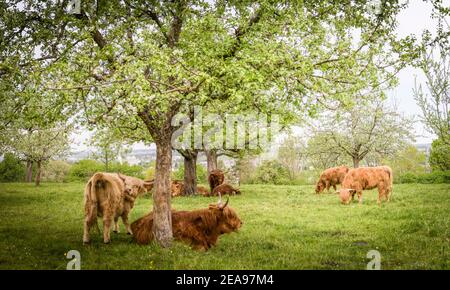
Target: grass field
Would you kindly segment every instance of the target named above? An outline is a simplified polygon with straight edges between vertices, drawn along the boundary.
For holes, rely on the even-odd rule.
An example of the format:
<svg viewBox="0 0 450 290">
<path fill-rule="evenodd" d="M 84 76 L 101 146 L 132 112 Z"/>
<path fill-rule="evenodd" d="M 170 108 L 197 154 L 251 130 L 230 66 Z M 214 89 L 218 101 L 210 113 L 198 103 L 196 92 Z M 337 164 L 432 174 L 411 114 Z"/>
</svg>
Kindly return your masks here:
<svg viewBox="0 0 450 290">
<path fill-rule="evenodd" d="M 44 184 L 37 189 L 31 184 L 0 184 L 0 269 L 65 269 L 68 261 L 65 256 L 66 252 L 73 249 L 81 252 L 81 269 L 365 269 L 368 261 L 366 255 L 368 251 L 374 249 L 381 252 L 381 269 L 450 269 L 450 185 L 425 185 L 419 184 L 395 185 L 392 201 L 379 208 L 376 204 L 376 191 L 364 192 L 364 203 L 360 206 L 356 203 L 346 206 L 340 205 L 337 196 L 329 194 L 314 195 L 312 186 L 291 186 L 247 185 L 241 187 L 243 195 L 230 198 L 230 206 L 236 209 L 244 223 L 239 233 L 222 236 L 217 247 L 207 252 L 193 251 L 187 246 L 177 241 L 171 249 L 161 249 L 156 245 L 138 246 L 126 235 L 122 223 L 120 235 L 112 233 L 112 244 L 104 245 L 101 241 L 101 236 L 94 231 L 92 244 L 86 247 L 82 243 L 82 200 L 83 184 L 77 183 L 61 184 Z M 205 208 L 209 203 L 216 202 L 215 198 L 194 197 L 186 198 L 173 199 L 173 207 L 177 209 Z M 139 199 L 130 217 L 131 222 L 148 212 L 153 204 L 150 197 Z"/>
</svg>

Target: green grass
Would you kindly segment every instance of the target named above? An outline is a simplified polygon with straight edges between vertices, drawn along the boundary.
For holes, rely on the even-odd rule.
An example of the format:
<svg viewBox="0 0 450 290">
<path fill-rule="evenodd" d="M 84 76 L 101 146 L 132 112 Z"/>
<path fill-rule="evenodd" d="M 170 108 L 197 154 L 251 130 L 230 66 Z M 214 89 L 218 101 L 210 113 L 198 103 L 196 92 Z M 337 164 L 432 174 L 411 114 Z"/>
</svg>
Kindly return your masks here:
<svg viewBox="0 0 450 290">
<path fill-rule="evenodd" d="M 112 244 L 103 245 L 101 236 L 94 231 L 92 245 L 82 246 L 83 207 L 82 202 L 83 183 L 45 184 L 38 188 L 28 184 L 0 184 L 0 269 L 66 269 L 67 260 L 64 253 L 72 249 L 81 251 L 81 269 L 365 269 L 368 261 L 366 255 L 369 250 L 376 249 L 382 254 L 381 269 L 450 269 L 450 185 L 395 184 L 393 200 L 379 208 L 376 204 L 376 191 L 364 192 L 364 203 L 360 206 L 356 203 L 346 206 L 339 204 L 338 197 L 330 194 L 314 195 L 312 186 L 289 186 L 249 185 L 241 187 L 243 195 L 230 198 L 230 206 L 236 209 L 244 223 L 240 232 L 222 236 L 217 246 L 206 253 L 194 251 L 184 244 L 177 242 L 169 249 L 162 249 L 155 245 L 139 246 L 131 242 L 122 225 L 120 234 L 112 234 Z M 205 208 L 209 203 L 216 202 L 215 198 L 194 197 L 182 198 L 173 199 L 173 207 L 177 209 Z M 153 205 L 149 196 L 139 199 L 130 217 L 132 221 L 148 212 Z"/>
</svg>

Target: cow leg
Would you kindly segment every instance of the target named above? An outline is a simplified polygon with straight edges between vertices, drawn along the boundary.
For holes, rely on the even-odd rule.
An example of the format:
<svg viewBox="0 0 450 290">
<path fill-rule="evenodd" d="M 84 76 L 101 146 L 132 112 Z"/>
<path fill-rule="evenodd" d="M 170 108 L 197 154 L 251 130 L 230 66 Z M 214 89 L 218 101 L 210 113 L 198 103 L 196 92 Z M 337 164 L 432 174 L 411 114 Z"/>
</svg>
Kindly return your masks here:
<svg viewBox="0 0 450 290">
<path fill-rule="evenodd" d="M 85 244 L 90 243 L 90 230 L 92 226 L 96 220 L 90 220 L 89 217 L 86 217 L 84 223 L 83 244 L 84 242 Z"/>
<path fill-rule="evenodd" d="M 336 193 L 337 189 L 336 184 L 333 184 L 333 188 Z"/>
<path fill-rule="evenodd" d="M 362 204 L 362 191 L 358 191 L 357 193 L 358 197 L 358 200 L 359 204 Z"/>
<path fill-rule="evenodd" d="M 127 234 L 131 235 L 133 234 L 129 223 L 128 220 L 128 213 L 125 213 L 121 215 L 122 220 L 125 226 Z"/>
<path fill-rule="evenodd" d="M 103 219 L 103 236 L 104 242 L 105 244 L 110 243 L 110 229 L 112 221 L 112 218 L 110 214 L 104 214 Z"/>
<path fill-rule="evenodd" d="M 120 232 L 118 223 L 119 217 L 120 216 L 115 216 L 114 219 L 114 230 L 113 228 L 114 233 L 118 233 Z"/>
<path fill-rule="evenodd" d="M 330 183 L 329 181 L 326 181 L 326 188 L 328 193 L 329 193 Z"/>
<path fill-rule="evenodd" d="M 380 207 L 381 205 L 382 200 L 381 200 L 383 196 L 386 196 L 387 192 L 388 191 L 381 186 L 379 186 L 378 189 L 378 196 L 377 203 Z"/>
</svg>

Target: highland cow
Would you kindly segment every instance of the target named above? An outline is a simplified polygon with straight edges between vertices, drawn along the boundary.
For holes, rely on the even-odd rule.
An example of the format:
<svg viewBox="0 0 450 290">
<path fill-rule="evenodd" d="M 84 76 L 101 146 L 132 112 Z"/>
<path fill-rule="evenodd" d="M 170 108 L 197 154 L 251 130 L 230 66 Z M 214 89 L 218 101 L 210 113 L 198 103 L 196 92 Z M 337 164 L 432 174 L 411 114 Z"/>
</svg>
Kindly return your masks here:
<svg viewBox="0 0 450 290">
<path fill-rule="evenodd" d="M 216 169 L 214 170 L 212 170 L 208 177 L 208 181 L 210 186 L 210 191 L 212 192 L 214 189 L 216 187 L 224 182 L 224 174 L 222 170 Z"/>
<path fill-rule="evenodd" d="M 193 249 L 206 250 L 216 245 L 220 235 L 237 231 L 241 227 L 242 223 L 235 211 L 231 208 L 227 207 L 228 201 L 224 204 L 220 203 L 208 205 L 210 208 L 190 211 L 177 211 L 172 209 L 172 225 L 173 235 L 176 240 L 182 241 L 188 243 Z M 134 240 L 139 244 L 147 244 L 154 239 L 152 230 L 153 224 L 153 212 L 150 213 L 132 223 L 131 228 L 132 228 Z"/>
<path fill-rule="evenodd" d="M 113 173 L 95 173 L 88 182 L 85 187 L 84 198 L 85 215 L 84 226 L 83 243 L 90 243 L 90 230 L 93 225 L 97 225 L 97 217 L 103 217 L 103 239 L 104 243 L 110 243 L 110 225 L 114 219 L 114 232 L 119 232 L 118 219 L 121 217 L 128 234 L 133 234 L 128 223 L 128 215 L 134 205 L 135 199 L 139 196 L 151 190 L 153 186 L 153 182 L 145 182 L 137 178 Z"/>
<path fill-rule="evenodd" d="M 179 180 L 173 180 L 171 186 L 171 195 L 172 197 L 176 197 L 179 196 L 184 195 L 184 182 Z"/>
<path fill-rule="evenodd" d="M 336 192 L 336 185 L 341 184 L 344 179 L 345 176 L 349 170 L 350 169 L 346 166 L 338 166 L 340 167 L 335 167 L 324 170 L 321 174 L 318 181 L 317 182 L 315 190 L 316 194 L 320 193 L 326 189 L 327 189 L 328 192 L 331 186 L 332 186 Z"/>
<path fill-rule="evenodd" d="M 232 187 L 231 185 L 224 183 L 223 184 L 216 186 L 212 192 L 211 195 L 216 196 L 227 195 L 232 195 L 241 194 L 240 190 Z"/>
<path fill-rule="evenodd" d="M 354 199 L 354 195 L 357 194 L 359 203 L 362 204 L 362 191 L 377 188 L 378 190 L 378 198 L 377 202 L 380 206 L 382 197 L 387 201 L 389 201 L 392 193 L 393 176 L 391 168 L 387 166 L 381 166 L 377 167 L 366 167 L 353 169 L 349 170 L 342 183 L 341 191 L 339 191 L 340 199 L 343 204 L 348 204 Z"/>
<path fill-rule="evenodd" d="M 209 196 L 210 194 L 210 193 L 207 188 L 206 188 L 202 186 L 197 186 L 196 190 L 197 194 L 199 194 L 205 196 Z"/>
</svg>

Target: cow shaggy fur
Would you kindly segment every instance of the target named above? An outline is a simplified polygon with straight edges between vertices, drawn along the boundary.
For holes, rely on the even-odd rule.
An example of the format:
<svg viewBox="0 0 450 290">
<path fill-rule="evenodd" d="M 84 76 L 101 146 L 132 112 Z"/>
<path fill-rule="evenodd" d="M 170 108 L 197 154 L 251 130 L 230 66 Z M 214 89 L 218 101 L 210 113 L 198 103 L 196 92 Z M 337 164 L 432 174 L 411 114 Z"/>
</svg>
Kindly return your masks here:
<svg viewBox="0 0 450 290">
<path fill-rule="evenodd" d="M 97 217 L 103 217 L 103 239 L 104 243 L 110 243 L 110 226 L 114 220 L 114 231 L 119 233 L 118 219 L 121 217 L 128 234 L 132 234 L 128 221 L 128 215 L 134 205 L 135 199 L 139 196 L 151 190 L 153 186 L 153 182 L 145 182 L 137 178 L 114 173 L 103 173 L 99 172 L 94 174 L 85 186 L 84 199 L 85 216 L 84 223 L 83 243 L 90 243 L 90 230 L 93 225 L 97 225 Z"/>
<path fill-rule="evenodd" d="M 216 169 L 211 171 L 208 177 L 208 181 L 210 186 L 210 191 L 213 192 L 214 188 L 220 185 L 224 182 L 224 175 L 223 171 L 219 169 Z"/>
<path fill-rule="evenodd" d="M 348 172 L 343 181 L 341 189 L 339 192 L 341 203 L 348 204 L 354 199 L 354 195 L 357 194 L 359 203 L 362 203 L 362 194 L 363 190 L 368 190 L 376 188 L 378 189 L 378 203 L 380 206 L 382 198 L 389 202 L 391 196 L 393 184 L 393 178 L 392 169 L 387 166 L 380 166 L 378 167 L 367 167 L 352 169 Z"/>
<path fill-rule="evenodd" d="M 224 183 L 223 184 L 216 186 L 212 192 L 211 195 L 215 196 L 228 195 L 232 195 L 241 194 L 240 190 L 235 188 L 228 184 Z"/>
<path fill-rule="evenodd" d="M 172 210 L 172 226 L 173 234 L 175 239 L 189 244 L 193 249 L 202 250 L 206 250 L 216 245 L 220 235 L 237 231 L 241 227 L 242 223 L 237 214 L 232 208 L 227 207 L 228 201 L 225 205 L 217 204 L 212 204 L 206 209 L 202 209 L 190 211 L 180 211 Z M 153 223 L 153 212 L 137 220 L 131 224 L 134 240 L 139 244 L 147 244 L 155 238 L 152 231 Z"/>
<path fill-rule="evenodd" d="M 203 196 L 209 196 L 210 194 L 210 193 L 206 187 L 201 186 L 197 186 L 196 190 L 197 194 L 199 194 Z"/>
<path fill-rule="evenodd" d="M 333 187 L 336 192 L 336 185 L 341 184 L 343 181 L 346 174 L 348 173 L 349 169 L 347 166 L 338 166 L 340 167 L 335 167 L 324 170 L 321 174 L 318 181 L 317 180 L 315 191 L 317 194 L 323 192 L 326 188 L 328 192 L 331 186 L 332 187 Z"/>
</svg>

